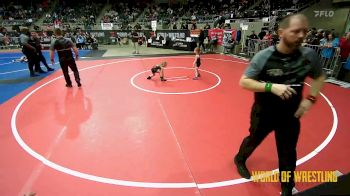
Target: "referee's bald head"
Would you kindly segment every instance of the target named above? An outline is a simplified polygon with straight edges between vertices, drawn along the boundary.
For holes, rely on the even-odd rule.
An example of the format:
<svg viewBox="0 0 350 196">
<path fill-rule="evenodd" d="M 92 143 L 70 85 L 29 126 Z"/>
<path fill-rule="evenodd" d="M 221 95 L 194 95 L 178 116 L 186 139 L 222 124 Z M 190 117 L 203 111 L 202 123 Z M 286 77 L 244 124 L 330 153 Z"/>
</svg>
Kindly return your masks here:
<svg viewBox="0 0 350 196">
<path fill-rule="evenodd" d="M 300 20 L 304 22 L 308 23 L 307 17 L 305 15 L 301 14 L 292 14 L 294 15 L 290 15 L 283 19 L 279 24 L 279 28 L 285 29 L 289 27 L 292 20 L 296 20 L 294 19 Z"/>
</svg>

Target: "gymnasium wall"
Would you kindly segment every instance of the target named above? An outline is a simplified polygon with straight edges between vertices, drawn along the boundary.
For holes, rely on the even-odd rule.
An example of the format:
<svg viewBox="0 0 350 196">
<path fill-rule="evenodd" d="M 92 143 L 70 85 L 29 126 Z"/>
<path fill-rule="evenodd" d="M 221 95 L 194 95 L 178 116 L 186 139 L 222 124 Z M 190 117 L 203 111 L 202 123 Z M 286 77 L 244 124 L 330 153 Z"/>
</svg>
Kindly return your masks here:
<svg viewBox="0 0 350 196">
<path fill-rule="evenodd" d="M 342 34 L 346 31 L 346 26 L 349 26 L 349 16 L 350 8 L 348 7 L 338 7 L 332 3 L 332 0 L 321 0 L 320 2 L 300 12 L 306 15 L 309 21 L 309 25 L 310 27 L 314 27 L 318 29 L 335 29 L 336 32 Z"/>
</svg>

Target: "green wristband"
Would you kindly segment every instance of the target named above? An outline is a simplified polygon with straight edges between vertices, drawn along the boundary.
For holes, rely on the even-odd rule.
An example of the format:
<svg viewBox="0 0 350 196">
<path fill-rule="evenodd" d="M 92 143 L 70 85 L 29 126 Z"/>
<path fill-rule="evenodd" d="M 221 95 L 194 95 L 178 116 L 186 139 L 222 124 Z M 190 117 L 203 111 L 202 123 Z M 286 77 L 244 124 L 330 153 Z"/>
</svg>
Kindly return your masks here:
<svg viewBox="0 0 350 196">
<path fill-rule="evenodd" d="M 272 83 L 266 83 L 265 86 L 265 92 L 271 92 L 272 87 Z"/>
</svg>

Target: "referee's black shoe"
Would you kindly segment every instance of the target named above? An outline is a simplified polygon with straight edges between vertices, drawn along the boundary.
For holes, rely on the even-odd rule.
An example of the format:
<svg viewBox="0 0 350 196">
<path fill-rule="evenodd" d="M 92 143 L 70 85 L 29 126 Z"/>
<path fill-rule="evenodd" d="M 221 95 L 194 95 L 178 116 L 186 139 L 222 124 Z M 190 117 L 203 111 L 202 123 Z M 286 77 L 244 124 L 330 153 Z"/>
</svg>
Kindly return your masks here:
<svg viewBox="0 0 350 196">
<path fill-rule="evenodd" d="M 245 164 L 245 161 L 242 161 L 238 159 L 237 154 L 234 158 L 234 163 L 236 164 L 237 170 L 241 177 L 245 178 L 246 179 L 250 179 L 251 177 L 251 175 Z"/>
<path fill-rule="evenodd" d="M 292 196 L 293 194 L 293 187 L 289 186 L 283 186 L 282 184 L 281 191 L 281 196 Z"/>
</svg>

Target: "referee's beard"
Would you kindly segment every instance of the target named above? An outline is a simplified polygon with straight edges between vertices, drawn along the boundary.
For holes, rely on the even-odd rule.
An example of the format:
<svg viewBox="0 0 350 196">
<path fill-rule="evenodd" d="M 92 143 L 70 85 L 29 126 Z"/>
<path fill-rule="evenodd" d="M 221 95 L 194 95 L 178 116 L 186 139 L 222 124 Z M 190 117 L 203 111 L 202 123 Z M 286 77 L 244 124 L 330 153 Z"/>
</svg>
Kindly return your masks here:
<svg viewBox="0 0 350 196">
<path fill-rule="evenodd" d="M 284 43 L 282 44 L 284 44 L 289 48 L 293 50 L 296 50 L 302 45 L 303 41 L 302 39 L 299 39 L 295 41 L 289 41 L 288 39 L 284 38 L 283 37 L 281 41 Z"/>
</svg>

